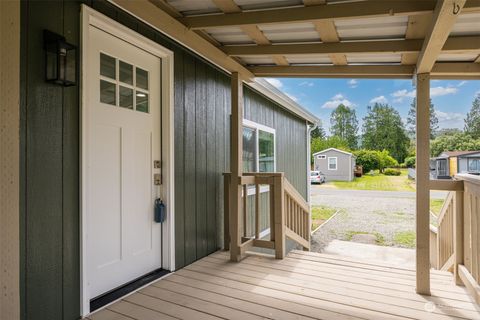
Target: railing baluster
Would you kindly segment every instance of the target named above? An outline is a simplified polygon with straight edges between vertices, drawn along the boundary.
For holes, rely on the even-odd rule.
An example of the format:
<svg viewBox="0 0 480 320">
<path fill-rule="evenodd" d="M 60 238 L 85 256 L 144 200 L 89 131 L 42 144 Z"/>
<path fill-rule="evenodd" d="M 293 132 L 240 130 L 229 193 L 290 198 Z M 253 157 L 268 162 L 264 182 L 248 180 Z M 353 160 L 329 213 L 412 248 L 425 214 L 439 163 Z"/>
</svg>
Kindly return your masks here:
<svg viewBox="0 0 480 320">
<path fill-rule="evenodd" d="M 246 237 L 247 237 L 247 205 L 248 189 L 246 184 L 244 185 L 243 186 L 243 236 Z"/>
<path fill-rule="evenodd" d="M 275 222 L 274 218 L 275 216 L 274 212 L 275 206 L 274 207 L 275 195 L 274 184 L 270 184 L 269 186 L 270 194 L 270 206 L 269 210 L 270 216 L 270 237 L 271 241 L 275 241 Z"/>
<path fill-rule="evenodd" d="M 255 237 L 256 239 L 260 239 L 260 185 L 256 183 L 255 188 L 255 233 Z"/>
</svg>

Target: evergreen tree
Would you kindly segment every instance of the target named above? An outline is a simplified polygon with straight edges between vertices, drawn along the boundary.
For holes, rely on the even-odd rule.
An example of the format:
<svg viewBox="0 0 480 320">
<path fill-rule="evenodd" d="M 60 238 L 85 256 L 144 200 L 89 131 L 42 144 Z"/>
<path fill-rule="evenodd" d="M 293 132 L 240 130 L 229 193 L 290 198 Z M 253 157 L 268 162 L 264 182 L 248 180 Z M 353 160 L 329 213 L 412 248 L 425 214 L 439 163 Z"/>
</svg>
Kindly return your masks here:
<svg viewBox="0 0 480 320">
<path fill-rule="evenodd" d="M 344 105 L 340 104 L 331 114 L 330 120 L 331 124 L 330 130 L 332 135 L 340 138 L 346 141 L 350 149 L 357 149 L 357 143 L 358 122 L 355 110 Z"/>
<path fill-rule="evenodd" d="M 324 129 L 322 125 L 323 124 L 318 124 L 318 125 L 315 129 L 311 131 L 311 137 L 312 139 L 317 138 L 324 139 L 326 136 L 325 130 Z"/>
<path fill-rule="evenodd" d="M 415 137 L 416 131 L 416 99 L 414 98 L 411 104 L 407 119 L 408 132 L 411 136 L 413 138 Z M 439 129 L 438 122 L 439 122 L 436 114 L 434 105 L 430 99 L 430 131 L 431 129 L 430 138 L 434 139 Z"/>
<path fill-rule="evenodd" d="M 387 104 L 380 104 L 376 103 L 373 107 L 369 106 L 367 115 L 363 119 L 363 144 L 362 146 L 364 149 L 377 150 L 381 151 L 386 150 L 400 163 L 402 163 L 408 154 L 409 140 L 403 123 L 399 113 L 392 107 Z"/>
<path fill-rule="evenodd" d="M 465 132 L 475 139 L 480 139 L 480 94 L 477 94 L 477 95 L 472 104 L 472 107 L 465 120 Z"/>
</svg>

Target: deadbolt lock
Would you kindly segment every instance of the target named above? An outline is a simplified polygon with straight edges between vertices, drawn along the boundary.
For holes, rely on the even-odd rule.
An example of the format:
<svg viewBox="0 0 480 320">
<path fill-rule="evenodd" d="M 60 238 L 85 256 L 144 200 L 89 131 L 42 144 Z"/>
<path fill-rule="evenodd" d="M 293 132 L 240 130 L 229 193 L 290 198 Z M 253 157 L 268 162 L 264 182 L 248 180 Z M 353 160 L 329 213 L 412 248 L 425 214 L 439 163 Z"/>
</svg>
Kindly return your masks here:
<svg viewBox="0 0 480 320">
<path fill-rule="evenodd" d="M 156 169 L 160 169 L 161 167 L 161 161 L 159 160 L 155 160 L 154 163 L 154 168 Z"/>
</svg>

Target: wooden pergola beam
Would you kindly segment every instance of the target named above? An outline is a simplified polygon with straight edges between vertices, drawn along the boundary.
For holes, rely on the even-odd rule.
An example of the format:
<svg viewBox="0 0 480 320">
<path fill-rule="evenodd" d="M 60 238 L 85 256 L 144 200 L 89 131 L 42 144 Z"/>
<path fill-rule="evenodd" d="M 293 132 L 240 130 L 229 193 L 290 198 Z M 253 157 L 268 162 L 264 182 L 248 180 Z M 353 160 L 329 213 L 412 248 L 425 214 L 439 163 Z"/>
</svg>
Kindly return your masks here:
<svg viewBox="0 0 480 320">
<path fill-rule="evenodd" d="M 333 20 L 324 20 L 320 21 L 313 21 L 315 28 L 319 35 L 322 42 L 327 43 L 335 43 L 340 41 L 336 27 Z M 333 53 L 328 55 L 330 59 L 334 65 L 347 65 L 348 63 L 346 56 L 343 54 L 337 54 Z M 326 0 L 303 0 L 304 6 L 313 6 L 326 5 Z"/>
<path fill-rule="evenodd" d="M 244 25 L 239 28 L 258 45 L 271 45 L 270 41 L 259 28 L 255 25 Z M 221 10 L 225 13 L 238 13 L 242 12 L 241 8 L 232 0 L 212 0 L 213 3 Z M 277 65 L 289 65 L 288 60 L 284 57 L 280 55 L 275 55 L 271 57 Z"/>
<path fill-rule="evenodd" d="M 428 13 L 426 14 L 409 16 L 407 26 L 405 37 L 407 39 L 424 39 L 426 35 L 427 31 L 432 19 L 432 13 Z M 412 52 L 408 53 L 403 53 L 401 57 L 401 63 L 408 65 L 415 64 L 418 59 L 418 52 Z"/>
<path fill-rule="evenodd" d="M 110 0 L 116 5 L 131 13 L 140 19 L 148 23 L 163 33 L 189 48 L 194 52 L 225 70 L 229 72 L 238 72 L 243 80 L 250 81 L 255 77 L 246 68 L 208 41 L 193 31 L 188 29 L 177 20 L 168 14 L 156 5 L 147 0 L 138 0 L 134 1 L 124 0 Z"/>
<path fill-rule="evenodd" d="M 214 14 L 195 16 L 180 18 L 181 22 L 191 29 L 195 29 L 218 28 L 230 26 L 252 25 L 309 21 L 333 20 L 338 19 L 371 18 L 385 16 L 409 16 L 428 13 L 433 11 L 437 1 L 426 0 L 422 1 L 396 0 L 390 1 L 376 1 L 358 2 L 338 3 L 325 5 L 314 9 L 307 7 L 295 7 L 276 9 L 248 11 L 247 12 L 223 14 Z M 480 11 L 480 2 L 477 0 L 470 0 L 465 7 L 464 12 L 469 11 Z"/>
<path fill-rule="evenodd" d="M 337 66 L 327 65 L 297 66 L 255 66 L 248 68 L 256 77 L 297 77 L 320 78 L 361 78 L 384 79 L 411 79 L 415 73 L 415 65 L 357 65 Z M 436 63 L 432 69 L 431 74 L 432 79 L 480 79 L 480 64 L 474 63 L 459 63 L 453 62 L 451 63 Z"/>
<path fill-rule="evenodd" d="M 462 9 L 466 2 L 466 0 L 439 0 L 436 6 L 433 14 L 433 18 L 417 60 L 417 73 L 421 74 L 424 73 L 429 73 L 433 67 L 458 17 Z"/>
<path fill-rule="evenodd" d="M 413 39 L 411 40 L 394 40 L 372 41 L 342 42 L 320 43 L 296 44 L 261 45 L 262 46 L 248 45 L 232 45 L 220 47 L 224 52 L 231 56 L 248 56 L 271 55 L 304 55 L 327 54 L 339 54 L 362 53 L 378 54 L 385 53 L 418 53 L 422 50 L 423 39 Z M 448 39 L 442 49 L 445 52 L 478 52 L 480 55 L 480 36 L 467 36 L 463 37 L 453 37 Z"/>
</svg>

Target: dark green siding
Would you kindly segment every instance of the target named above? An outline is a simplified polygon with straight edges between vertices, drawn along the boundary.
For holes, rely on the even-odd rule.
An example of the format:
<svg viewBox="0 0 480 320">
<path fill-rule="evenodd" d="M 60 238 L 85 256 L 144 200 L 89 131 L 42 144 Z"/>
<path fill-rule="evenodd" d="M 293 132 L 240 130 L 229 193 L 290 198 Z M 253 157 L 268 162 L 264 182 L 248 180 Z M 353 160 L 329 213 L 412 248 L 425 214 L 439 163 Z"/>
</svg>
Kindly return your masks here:
<svg viewBox="0 0 480 320">
<path fill-rule="evenodd" d="M 62 34 L 73 44 L 79 45 L 80 33 L 80 1 L 60 1 L 23 1 L 22 5 L 21 132 L 22 149 L 21 156 L 22 184 L 21 188 L 22 282 L 22 319 L 77 319 L 79 315 L 80 287 L 79 183 L 80 177 L 79 154 L 80 145 L 79 130 L 80 117 L 79 86 L 64 88 L 44 83 L 44 57 L 42 31 L 46 29 Z M 175 144 L 175 225 L 176 267 L 180 268 L 218 249 L 221 245 L 223 225 L 223 179 L 221 173 L 228 171 L 230 124 L 230 81 L 227 75 L 158 32 L 107 2 L 87 0 L 83 2 L 113 19 L 168 48 L 174 52 Z M 246 89 L 246 118 L 277 128 L 277 170 L 286 172 L 290 181 L 305 195 L 306 191 L 305 172 L 306 158 L 305 123 L 252 91 Z"/>
<path fill-rule="evenodd" d="M 70 2 L 52 2 L 46 3 L 30 1 L 22 3 L 22 63 L 21 76 L 22 106 L 22 193 L 22 272 L 22 316 L 26 319 L 73 319 L 79 316 L 79 197 L 78 188 L 79 94 L 78 87 L 64 88 L 44 83 L 43 28 L 65 35 L 72 43 L 78 43 L 79 33 L 78 4 Z"/>
<path fill-rule="evenodd" d="M 279 172 L 284 172 L 289 181 L 300 193 L 306 200 L 307 196 L 307 130 L 306 121 L 299 118 L 282 108 L 277 104 L 254 91 L 246 87 L 244 91 L 245 111 L 244 117 L 249 120 L 274 128 L 276 132 L 276 170 Z"/>
</svg>

